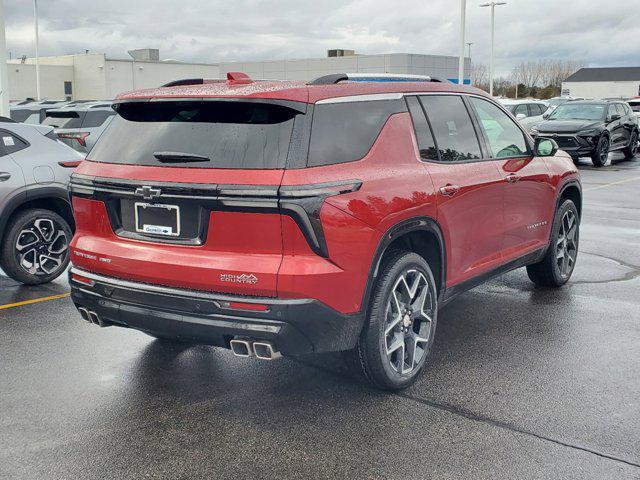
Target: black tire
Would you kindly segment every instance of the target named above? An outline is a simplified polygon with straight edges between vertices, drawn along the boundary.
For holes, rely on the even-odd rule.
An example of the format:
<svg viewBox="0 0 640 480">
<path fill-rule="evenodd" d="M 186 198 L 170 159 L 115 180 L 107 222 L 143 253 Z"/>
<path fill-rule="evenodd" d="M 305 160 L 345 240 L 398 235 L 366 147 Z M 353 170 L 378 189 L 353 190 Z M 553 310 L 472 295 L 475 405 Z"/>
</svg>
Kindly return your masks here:
<svg viewBox="0 0 640 480">
<path fill-rule="evenodd" d="M 607 135 L 601 136 L 595 149 L 591 155 L 592 162 L 595 167 L 600 167 L 604 166 L 607 162 L 610 146 L 610 141 Z"/>
<path fill-rule="evenodd" d="M 566 199 L 559 206 L 555 216 L 552 228 L 551 241 L 548 249 L 544 257 L 540 262 L 527 266 L 527 272 L 530 280 L 539 286 L 548 287 L 561 287 L 569 280 L 574 270 L 578 252 L 580 218 L 576 207 L 572 200 Z M 574 233 L 568 235 L 565 233 L 575 227 Z M 570 223 L 566 220 L 572 217 L 575 223 Z M 562 257 L 559 256 L 562 249 Z M 564 261 L 568 262 L 565 267 Z"/>
<path fill-rule="evenodd" d="M 7 226 L 0 251 L 0 267 L 13 279 L 28 285 L 37 285 L 52 281 L 65 271 L 69 263 L 69 255 L 68 246 L 72 236 L 72 231 L 66 220 L 53 211 L 42 209 L 29 209 L 18 213 L 10 220 Z"/>
<path fill-rule="evenodd" d="M 431 270 L 424 258 L 414 253 L 405 251 L 393 251 L 385 258 L 380 268 L 380 272 L 373 291 L 369 309 L 357 347 L 352 353 L 357 359 L 357 365 L 361 372 L 371 385 L 381 389 L 394 391 L 403 389 L 411 385 L 422 373 L 433 344 L 437 320 L 437 299 L 436 284 Z M 386 352 L 401 344 L 402 345 L 390 353 Z M 407 360 L 411 366 L 405 369 Z M 401 300 L 408 299 L 408 303 Z"/>
<path fill-rule="evenodd" d="M 637 130 L 632 133 L 630 140 L 629 145 L 622 150 L 624 154 L 626 159 L 630 159 L 635 157 L 638 153 L 638 132 Z"/>
</svg>

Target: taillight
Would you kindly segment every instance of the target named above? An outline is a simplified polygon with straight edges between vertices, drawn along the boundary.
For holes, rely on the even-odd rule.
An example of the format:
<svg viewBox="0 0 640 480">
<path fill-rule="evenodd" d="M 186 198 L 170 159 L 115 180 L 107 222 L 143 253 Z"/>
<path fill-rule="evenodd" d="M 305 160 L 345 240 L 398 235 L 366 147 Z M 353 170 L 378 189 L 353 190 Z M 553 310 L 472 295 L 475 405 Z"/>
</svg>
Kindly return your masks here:
<svg viewBox="0 0 640 480">
<path fill-rule="evenodd" d="M 88 286 L 94 286 L 95 282 L 91 279 L 76 273 L 72 273 L 71 276 L 72 281 Z"/>
<path fill-rule="evenodd" d="M 71 161 L 62 161 L 58 162 L 59 165 L 66 168 L 75 168 L 79 166 L 82 161 L 83 160 L 73 160 Z"/>
<path fill-rule="evenodd" d="M 70 139 L 76 140 L 81 146 L 86 147 L 86 138 L 91 134 L 88 132 L 80 132 L 76 133 L 68 132 L 59 132 L 57 134 L 59 138 Z"/>
<path fill-rule="evenodd" d="M 254 303 L 236 302 L 220 302 L 221 306 L 224 308 L 237 309 L 242 310 L 261 311 L 265 312 L 270 310 L 268 305 Z"/>
</svg>

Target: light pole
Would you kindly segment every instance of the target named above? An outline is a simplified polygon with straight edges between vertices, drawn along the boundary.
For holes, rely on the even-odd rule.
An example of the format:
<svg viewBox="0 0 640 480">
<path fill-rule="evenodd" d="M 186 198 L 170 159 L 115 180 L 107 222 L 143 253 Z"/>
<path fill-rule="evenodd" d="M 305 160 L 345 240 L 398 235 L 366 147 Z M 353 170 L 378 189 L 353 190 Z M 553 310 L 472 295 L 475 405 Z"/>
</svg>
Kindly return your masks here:
<svg viewBox="0 0 640 480">
<path fill-rule="evenodd" d="M 35 39 L 35 48 L 36 82 L 36 98 L 39 102 L 41 100 L 40 87 L 40 80 L 39 57 L 39 44 L 38 21 L 38 17 L 37 0 L 33 0 L 34 12 L 34 17 Z"/>
<path fill-rule="evenodd" d="M 465 22 L 466 4 L 466 0 L 461 0 L 461 9 L 460 32 L 460 43 L 459 58 L 459 62 L 458 83 L 463 86 L 464 83 L 464 61 L 465 39 Z"/>
<path fill-rule="evenodd" d="M 474 42 L 467 42 L 466 44 L 468 47 L 468 57 L 470 60 L 470 69 L 471 67 L 471 46 L 472 46 Z M 473 85 L 473 80 L 474 79 L 470 78 L 470 85 Z"/>
<path fill-rule="evenodd" d="M 491 7 L 491 34 L 490 57 L 490 71 L 489 78 L 490 90 L 489 94 L 493 96 L 493 90 L 494 68 L 494 47 L 495 25 L 495 6 L 501 5 L 505 5 L 507 2 L 501 2 L 491 1 L 491 2 L 479 5 L 482 7 Z"/>
<path fill-rule="evenodd" d="M 10 117 L 8 82 L 7 66 L 6 53 L 6 48 L 5 27 L 3 6 L 4 0 L 0 0 L 0 115 L 6 117 Z"/>
</svg>

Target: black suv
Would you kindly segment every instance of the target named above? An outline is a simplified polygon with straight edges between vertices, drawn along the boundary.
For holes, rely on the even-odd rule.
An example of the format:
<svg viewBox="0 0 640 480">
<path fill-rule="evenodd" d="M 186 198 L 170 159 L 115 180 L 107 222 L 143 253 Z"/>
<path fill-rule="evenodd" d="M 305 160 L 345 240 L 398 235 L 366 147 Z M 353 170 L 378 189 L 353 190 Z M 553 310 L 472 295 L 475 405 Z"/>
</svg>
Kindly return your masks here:
<svg viewBox="0 0 640 480">
<path fill-rule="evenodd" d="M 629 104 L 619 101 L 578 101 L 568 102 L 559 106 L 549 115 L 545 121 L 531 129 L 534 136 L 553 138 L 561 149 L 570 154 L 576 163 L 581 156 L 590 156 L 594 165 L 598 167 L 605 165 L 610 151 L 622 150 L 626 158 L 633 158 L 637 152 L 638 144 L 638 125 Z"/>
</svg>

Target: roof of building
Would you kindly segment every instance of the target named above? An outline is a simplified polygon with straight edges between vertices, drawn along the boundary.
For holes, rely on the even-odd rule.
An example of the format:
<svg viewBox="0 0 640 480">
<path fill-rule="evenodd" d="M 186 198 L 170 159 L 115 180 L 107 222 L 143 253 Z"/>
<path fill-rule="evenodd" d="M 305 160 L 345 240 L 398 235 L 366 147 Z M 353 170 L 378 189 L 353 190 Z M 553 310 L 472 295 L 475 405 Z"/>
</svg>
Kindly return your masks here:
<svg viewBox="0 0 640 480">
<path fill-rule="evenodd" d="M 311 84 L 299 81 L 274 81 L 250 80 L 246 83 L 239 84 L 222 80 L 205 80 L 201 84 L 180 84 L 158 88 L 126 92 L 118 96 L 116 100 L 140 100 L 156 98 L 218 98 L 231 97 L 264 98 L 314 103 L 324 99 L 360 95 L 419 92 L 469 92 L 487 96 L 485 92 L 472 87 L 459 85 L 447 82 L 431 81 L 359 81 L 355 82 L 345 81 L 329 84 Z"/>
<path fill-rule="evenodd" d="M 602 68 L 582 68 L 566 79 L 565 82 L 588 82 L 611 81 L 640 81 L 640 67 L 606 67 Z"/>
</svg>

